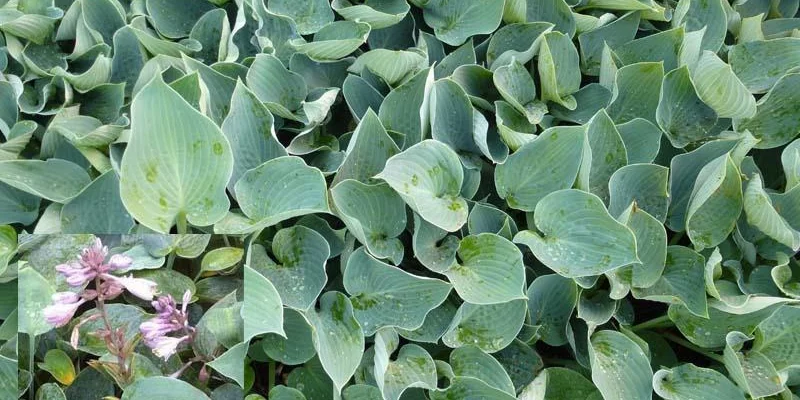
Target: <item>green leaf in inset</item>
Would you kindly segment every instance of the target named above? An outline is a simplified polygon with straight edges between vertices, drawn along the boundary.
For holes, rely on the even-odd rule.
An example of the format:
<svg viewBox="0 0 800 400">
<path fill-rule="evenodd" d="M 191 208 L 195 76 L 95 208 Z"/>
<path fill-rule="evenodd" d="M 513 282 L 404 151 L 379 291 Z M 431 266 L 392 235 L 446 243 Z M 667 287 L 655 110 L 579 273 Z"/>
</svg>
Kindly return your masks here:
<svg viewBox="0 0 800 400">
<path fill-rule="evenodd" d="M 76 376 L 75 368 L 72 361 L 64 351 L 59 349 L 50 349 L 45 355 L 44 362 L 38 364 L 39 368 L 48 372 L 59 382 L 67 386 L 72 383 Z"/>
<path fill-rule="evenodd" d="M 176 301 L 180 302 L 185 292 L 189 291 L 193 297 L 197 291 L 196 287 L 192 279 L 185 275 L 170 269 L 144 269 L 133 273 L 133 277 L 146 279 L 156 283 L 159 295 L 171 295 Z"/>
<path fill-rule="evenodd" d="M 238 197 L 239 205 L 246 216 L 252 220 L 250 229 L 255 230 L 259 227 L 267 227 L 290 218 L 311 213 L 329 212 L 327 196 L 327 188 L 323 174 L 318 169 L 307 166 L 302 158 L 291 156 L 283 156 L 268 161 L 255 168 L 248 170 L 234 186 Z"/>
<path fill-rule="evenodd" d="M 325 0 L 314 0 L 299 2 L 292 0 L 268 0 L 267 7 L 269 11 L 279 15 L 286 16 L 292 19 L 296 25 L 297 31 L 302 35 L 307 35 L 312 34 L 318 31 L 326 25 L 334 20 L 334 14 L 329 2 Z"/>
<path fill-rule="evenodd" d="M 527 311 L 527 302 L 523 299 L 496 304 L 486 305 L 477 305 L 463 302 L 442 338 L 442 342 L 448 347 L 457 348 L 466 345 L 473 345 L 488 353 L 496 352 L 508 346 L 518 334 L 524 322 Z"/>
<path fill-rule="evenodd" d="M 755 107 L 754 115 L 746 115 L 744 120 L 734 120 L 734 126 L 738 131 L 749 130 L 759 141 L 754 147 L 761 149 L 766 149 L 778 147 L 788 143 L 794 139 L 798 134 L 797 126 L 800 120 L 795 112 L 800 104 L 800 96 L 795 89 L 800 82 L 800 73 L 788 73 L 779 79 L 766 95 L 759 99 Z"/>
<path fill-rule="evenodd" d="M 365 339 L 361 327 L 353 313 L 353 308 L 349 299 L 342 293 L 331 291 L 323 294 L 320 298 L 320 311 L 312 310 L 306 312 L 305 316 L 309 321 L 314 329 L 313 341 L 323 368 L 333 382 L 335 391 L 339 393 L 355 372 L 364 352 Z"/>
<path fill-rule="evenodd" d="M 207 363 L 207 365 L 223 375 L 233 380 L 241 387 L 245 387 L 244 369 L 243 367 L 250 343 L 246 341 L 235 345 L 223 353 L 213 360 Z"/>
<path fill-rule="evenodd" d="M 526 211 L 533 211 L 539 201 L 547 195 L 555 191 L 571 187 L 577 176 L 581 161 L 583 150 L 585 129 L 581 127 L 554 127 L 545 131 L 535 139 L 522 146 L 503 163 L 498 165 L 495 170 L 495 183 L 498 195 L 505 199 L 510 207 Z"/>
<path fill-rule="evenodd" d="M 660 369 L 653 374 L 653 387 L 656 393 L 666 400 L 680 400 L 692 398 L 701 398 L 711 400 L 745 400 L 744 393 L 724 375 L 715 370 L 698 367 L 692 364 L 683 364 L 670 369 Z"/>
<path fill-rule="evenodd" d="M 512 242 L 494 233 L 483 233 L 467 236 L 460 241 L 457 252 L 458 261 L 444 272 L 460 297 L 465 301 L 478 305 L 504 303 L 518 299 L 524 298 L 524 266 L 522 260 L 522 254 Z"/>
<path fill-rule="evenodd" d="M 627 336 L 619 332 L 608 330 L 602 330 L 591 335 L 589 350 L 592 374 L 592 380 L 605 398 L 638 400 L 643 399 L 652 399 L 652 389 L 651 382 L 653 374 L 650 365 L 648 356 L 637 343 Z"/>
<path fill-rule="evenodd" d="M 24 159 L 0 161 L 0 181 L 15 188 L 39 197 L 59 203 L 65 203 L 77 196 L 91 181 L 86 171 L 78 165 L 69 161 L 55 158 L 51 158 L 45 161 Z"/>
<path fill-rule="evenodd" d="M 656 119 L 659 125 L 663 130 L 674 147 L 683 148 L 688 144 L 709 139 L 718 120 L 716 112 L 702 101 L 698 96 L 691 78 L 689 70 L 685 65 L 669 72 L 664 76 L 656 114 Z"/>
<path fill-rule="evenodd" d="M 382 327 L 396 327 L 408 330 L 420 328 L 427 314 L 442 303 L 450 292 L 451 285 L 438 279 L 415 276 L 396 267 L 380 262 L 368 254 L 363 247 L 349 256 L 343 278 L 344 287 L 350 294 L 355 316 L 367 337 L 373 334 Z"/>
<path fill-rule="evenodd" d="M 253 244 L 248 255 L 248 264 L 275 284 L 282 301 L 286 306 L 301 310 L 305 310 L 312 306 L 328 280 L 325 271 L 326 262 L 330 252 L 327 242 L 322 235 L 311 229 L 304 226 L 294 226 L 278 231 L 272 241 L 272 252 L 276 259 L 277 263 L 270 259 L 262 245 L 258 244 Z"/>
<path fill-rule="evenodd" d="M 708 317 L 708 310 L 705 293 L 704 274 L 705 260 L 703 256 L 683 246 L 668 246 L 664 270 L 660 278 L 651 286 L 644 288 L 634 288 L 633 293 L 636 298 L 640 298 L 668 303 L 679 303 L 685 305 L 689 311 L 698 316 Z"/>
<path fill-rule="evenodd" d="M 162 376 L 141 379 L 126 387 L 126 388 L 120 400 L 147 400 L 155 398 L 161 398 L 175 400 L 208 400 L 210 399 L 204 392 L 181 380 Z"/>
<path fill-rule="evenodd" d="M 538 70 L 542 88 L 541 97 L 542 101 L 551 101 L 561 105 L 570 110 L 576 109 L 577 103 L 572 94 L 578 91 L 580 87 L 581 78 L 578 53 L 569 36 L 559 32 L 555 31 L 544 33 L 540 46 L 538 58 Z"/>
<path fill-rule="evenodd" d="M 468 213 L 466 201 L 459 195 L 464 178 L 464 174 L 458 155 L 447 145 L 435 140 L 425 140 L 392 157 L 387 161 L 384 170 L 375 177 L 384 180 L 396 191 L 411 208 L 429 222 L 442 229 L 452 232 L 457 230 L 467 221 Z"/>
<path fill-rule="evenodd" d="M 18 331 L 22 333 L 26 333 L 32 337 L 45 333 L 54 328 L 44 320 L 43 309 L 52 303 L 51 297 L 55 292 L 55 288 L 38 272 L 33 268 L 27 267 L 21 269 L 18 274 L 18 286 L 19 290 L 18 305 Z"/>
<path fill-rule="evenodd" d="M 242 309 L 242 317 L 244 321 L 244 337 L 246 341 L 259 334 L 266 333 L 273 333 L 285 337 L 283 325 L 283 310 L 280 298 L 277 291 L 270 281 L 247 264 L 244 268 L 245 282 L 245 297 Z"/>
<path fill-rule="evenodd" d="M 331 189 L 331 195 L 335 208 L 351 234 L 364 244 L 373 256 L 383 259 L 388 258 L 394 265 L 399 265 L 402 260 L 404 253 L 403 245 L 397 237 L 406 229 L 406 211 L 405 204 L 400 196 L 386 184 L 368 185 L 348 178 Z"/>
<path fill-rule="evenodd" d="M 636 240 L 630 229 L 616 221 L 607 211 L 600 198 L 589 193 L 573 189 L 565 189 L 547 195 L 537 205 L 534 213 L 535 225 L 540 233 L 530 230 L 520 231 L 514 238 L 515 242 L 527 245 L 538 259 L 548 267 L 565 277 L 581 277 L 601 274 L 631 263 L 640 262 L 636 254 Z"/>
<path fill-rule="evenodd" d="M 106 304 L 105 308 L 109 324 L 113 327 L 120 327 L 124 336 L 124 341 L 129 341 L 140 334 L 139 326 L 145 321 L 153 316 L 140 308 L 132 305 L 122 304 L 114 303 L 116 304 Z M 79 340 L 78 350 L 98 356 L 105 355 L 108 351 L 105 340 L 89 333 L 105 328 L 105 322 L 101 319 L 94 319 L 79 326 Z M 99 315 L 97 309 L 92 309 L 82 314 L 79 318 L 75 318 L 69 327 L 73 329 L 79 321 L 94 315 Z"/>
<path fill-rule="evenodd" d="M 132 130 L 131 139 L 123 156 L 120 169 L 120 187 L 122 201 L 130 213 L 142 224 L 159 232 L 167 233 L 174 223 L 183 219 L 196 226 L 208 226 L 220 220 L 229 207 L 229 201 L 225 193 L 225 187 L 232 171 L 233 159 L 228 142 L 217 126 L 183 100 L 178 93 L 168 87 L 160 77 L 156 77 L 135 96 L 132 107 Z"/>
<path fill-rule="evenodd" d="M 210 251 L 203 256 L 201 263 L 201 271 L 206 272 L 212 272 L 223 271 L 235 266 L 240 262 L 244 254 L 243 249 L 235 247 L 221 247 Z"/>
<path fill-rule="evenodd" d="M 501 22 L 504 5 L 504 0 L 488 0 L 477 2 L 465 0 L 448 1 L 444 0 L 433 0 L 425 2 L 423 18 L 426 24 L 433 28 L 435 34 L 438 39 L 452 46 L 461 46 L 471 35 L 488 34 L 496 30 Z"/>
<path fill-rule="evenodd" d="M 722 242 L 734 228 L 742 209 L 743 203 L 742 184 L 739 170 L 729 153 L 725 154 L 708 163 L 700 170 L 690 198 L 686 215 L 686 232 L 697 250 L 716 246 Z"/>
</svg>

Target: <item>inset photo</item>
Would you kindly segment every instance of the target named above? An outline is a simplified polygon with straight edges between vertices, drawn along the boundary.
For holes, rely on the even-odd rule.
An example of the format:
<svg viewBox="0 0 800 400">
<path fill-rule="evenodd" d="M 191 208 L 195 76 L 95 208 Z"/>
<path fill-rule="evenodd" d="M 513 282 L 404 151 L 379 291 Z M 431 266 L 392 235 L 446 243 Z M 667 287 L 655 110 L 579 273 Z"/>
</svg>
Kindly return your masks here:
<svg viewBox="0 0 800 400">
<path fill-rule="evenodd" d="M 118 235 L 20 235 L 14 258 L 18 276 L 18 337 L 7 338 L 0 328 L 0 341 L 17 339 L 19 352 L 20 396 L 30 399 L 94 400 L 119 398 L 129 400 L 159 397 L 163 399 L 241 399 L 243 395 L 243 366 L 247 348 L 243 340 L 243 323 L 241 312 L 243 302 L 242 247 L 237 239 L 207 234 L 185 235 L 148 234 Z M 5 305 L 5 293 L 0 293 L 0 316 L 12 315 Z M 5 369 L 0 357 L 0 374 Z"/>
</svg>

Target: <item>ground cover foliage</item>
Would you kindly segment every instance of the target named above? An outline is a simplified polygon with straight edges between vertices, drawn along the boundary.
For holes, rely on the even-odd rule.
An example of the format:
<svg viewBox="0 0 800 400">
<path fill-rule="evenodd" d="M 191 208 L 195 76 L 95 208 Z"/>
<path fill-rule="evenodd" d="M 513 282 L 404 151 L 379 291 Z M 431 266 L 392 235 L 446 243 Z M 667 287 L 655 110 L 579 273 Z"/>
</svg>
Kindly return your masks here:
<svg viewBox="0 0 800 400">
<path fill-rule="evenodd" d="M 0 0 L 0 225 L 0 391 L 50 399 L 113 396 L 124 398 L 375 399 L 795 399 L 800 393 L 800 138 L 800 21 L 797 0 L 366 0 Z M 106 297 L 111 309 L 127 310 L 122 336 L 78 327 L 64 311 L 102 309 Z M 56 267 L 85 256 L 92 267 Z M 170 317 L 179 323 L 174 330 L 159 331 Z"/>
</svg>

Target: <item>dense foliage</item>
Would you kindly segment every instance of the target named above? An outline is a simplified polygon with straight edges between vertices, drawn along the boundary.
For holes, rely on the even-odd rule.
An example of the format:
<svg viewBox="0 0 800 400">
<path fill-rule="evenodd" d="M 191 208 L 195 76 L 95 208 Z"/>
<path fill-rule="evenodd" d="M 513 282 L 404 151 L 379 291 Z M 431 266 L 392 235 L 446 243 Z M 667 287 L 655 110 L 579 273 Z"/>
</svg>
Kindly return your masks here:
<svg viewBox="0 0 800 400">
<path fill-rule="evenodd" d="M 800 395 L 800 114 L 800 5 L 793 0 L 0 0 L 0 225 L 0 370 L 0 398 L 13 398 L 18 390 L 47 399 L 117 396 L 130 400 L 160 397 L 174 399 L 422 399 L 795 399 Z"/>
</svg>

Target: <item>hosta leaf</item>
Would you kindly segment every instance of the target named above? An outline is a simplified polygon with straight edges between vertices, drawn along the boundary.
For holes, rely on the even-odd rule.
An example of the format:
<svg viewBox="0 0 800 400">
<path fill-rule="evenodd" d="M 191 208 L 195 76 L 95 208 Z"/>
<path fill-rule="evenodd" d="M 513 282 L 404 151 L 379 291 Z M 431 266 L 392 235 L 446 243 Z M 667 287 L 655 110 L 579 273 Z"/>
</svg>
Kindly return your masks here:
<svg viewBox="0 0 800 400">
<path fill-rule="evenodd" d="M 591 337 L 589 349 L 592 373 L 592 380 L 605 398 L 634 399 L 650 399 L 652 395 L 651 381 L 653 375 L 647 355 L 632 339 L 619 332 L 606 330 L 594 333 Z"/>
<path fill-rule="evenodd" d="M 539 327 L 538 334 L 545 343 L 552 346 L 559 346 L 567 343 L 566 329 L 569 319 L 572 314 L 578 299 L 578 288 L 574 281 L 556 274 L 539 276 L 530 285 L 527 292 L 530 315 L 532 324 Z"/>
<path fill-rule="evenodd" d="M 144 87 L 135 98 L 132 107 L 132 138 L 122 158 L 120 177 L 121 198 L 127 209 L 139 222 L 159 232 L 168 232 L 175 222 L 185 220 L 194 225 L 203 226 L 213 224 L 222 218 L 229 205 L 224 189 L 232 171 L 233 159 L 228 142 L 215 124 L 193 108 L 158 77 Z"/>
<path fill-rule="evenodd" d="M 90 182 L 89 176 L 84 169 L 70 161 L 55 158 L 44 161 L 36 160 L 16 160 L 0 161 L 0 181 L 15 188 L 36 196 L 59 203 L 65 203 L 78 195 Z"/>
<path fill-rule="evenodd" d="M 779 307 L 772 315 L 760 322 L 755 332 L 755 340 L 752 349 L 762 354 L 770 360 L 776 369 L 780 370 L 800 364 L 800 330 L 798 326 L 800 322 L 800 309 L 790 306 Z"/>
<path fill-rule="evenodd" d="M 781 161 L 786 179 L 786 187 L 787 191 L 792 188 L 800 184 L 800 140 L 795 140 L 785 147 L 781 155 Z"/>
<path fill-rule="evenodd" d="M 414 230 L 412 240 L 412 244 L 415 255 L 424 266 L 433 271 L 441 273 L 448 269 L 456 260 L 456 252 L 459 245 L 459 239 L 452 235 L 448 235 L 448 232 L 422 219 L 418 214 L 414 213 Z"/>
<path fill-rule="evenodd" d="M 402 260 L 404 252 L 403 245 L 397 237 L 406 229 L 406 213 L 405 204 L 400 196 L 386 184 L 374 185 L 369 185 L 350 179 L 343 181 L 331 189 L 331 197 L 335 207 L 351 233 L 361 242 L 365 245 L 371 254 L 378 258 L 388 258 L 393 264 L 398 265 Z"/>
<path fill-rule="evenodd" d="M 354 179 L 358 181 L 365 182 L 383 170 L 388 159 L 400 152 L 399 148 L 385 130 L 378 117 L 372 110 L 368 109 L 351 137 L 346 153 L 345 159 L 339 168 L 333 182 L 333 186 L 346 179 Z"/>
<path fill-rule="evenodd" d="M 738 315 L 721 311 L 709 306 L 708 318 L 700 317 L 693 314 L 684 306 L 678 305 L 670 305 L 668 313 L 669 317 L 684 336 L 693 343 L 705 348 L 719 348 L 725 345 L 725 337 L 728 332 L 734 330 L 749 334 L 753 332 L 758 324 L 774 312 L 778 306 L 771 306 L 751 313 Z"/>
<path fill-rule="evenodd" d="M 643 210 L 661 222 L 665 220 L 669 203 L 669 195 L 667 191 L 669 170 L 665 167 L 652 164 L 632 164 L 623 167 L 614 172 L 609 181 L 610 202 L 608 207 L 610 215 L 619 215 L 634 202 L 638 208 Z"/>
<path fill-rule="evenodd" d="M 588 399 L 597 398 L 599 394 L 598 390 L 591 381 L 579 373 L 571 369 L 559 367 L 551 367 L 543 370 L 535 379 L 532 383 L 525 387 L 517 399 L 523 400 L 546 399 L 558 400 L 577 399 Z"/>
<path fill-rule="evenodd" d="M 304 363 L 312 359 L 316 353 L 313 343 L 313 331 L 308 322 L 301 313 L 290 308 L 285 308 L 283 316 L 283 330 L 285 337 L 277 333 L 272 333 L 266 334 L 261 342 L 264 352 L 271 358 L 287 365 L 296 365 Z"/>
<path fill-rule="evenodd" d="M 348 71 L 359 74 L 365 69 L 381 78 L 390 86 L 394 86 L 401 82 L 407 77 L 426 67 L 427 65 L 424 55 L 414 51 L 408 51 L 400 50 L 394 51 L 386 49 L 374 49 L 360 55 L 352 65 L 348 67 Z"/>
<path fill-rule="evenodd" d="M 571 187 L 577 176 L 583 151 L 584 135 L 585 129 L 581 127 L 554 127 L 545 131 L 535 139 L 523 145 L 503 163 L 498 165 L 495 170 L 495 183 L 498 195 L 506 200 L 510 207 L 526 211 L 533 211 L 539 201 L 547 195 L 555 191 Z"/>
<path fill-rule="evenodd" d="M 325 270 L 326 261 L 329 255 L 329 247 L 324 237 L 312 229 L 302 226 L 295 226 L 277 231 L 272 241 L 272 252 L 276 259 L 276 263 L 266 254 L 266 250 L 259 244 L 252 245 L 249 256 L 249 265 L 274 283 L 284 305 L 301 310 L 311 307 L 327 281 Z"/>
<path fill-rule="evenodd" d="M 615 171 L 627 164 L 627 154 L 625 145 L 614 123 L 605 111 L 601 109 L 588 123 L 586 129 L 587 142 L 589 146 L 589 156 L 582 159 L 582 171 L 578 173 L 586 177 L 579 180 L 579 187 L 584 185 L 585 178 L 587 184 L 583 189 L 598 196 L 607 204 L 609 199 L 609 179 Z"/>
<path fill-rule="evenodd" d="M 409 330 L 417 329 L 422 325 L 426 315 L 445 300 L 451 289 L 450 284 L 436 279 L 416 276 L 393 266 L 378 261 L 361 248 L 349 256 L 343 278 L 344 287 L 350 294 L 355 316 L 367 336 L 371 335 L 377 330 L 383 327 L 396 327 Z"/>
<path fill-rule="evenodd" d="M 680 303 L 686 306 L 689 311 L 698 316 L 707 317 L 708 313 L 704 287 L 704 271 L 705 261 L 704 257 L 688 248 L 680 246 L 668 246 L 665 265 L 662 276 L 651 286 L 633 290 L 634 297 L 669 303 Z"/>
<path fill-rule="evenodd" d="M 473 130 L 474 118 L 473 114 L 477 113 L 472 106 L 469 98 L 464 90 L 454 81 L 450 79 L 441 79 L 433 84 L 430 96 L 430 111 L 431 133 L 432 138 L 449 146 L 457 152 L 467 152 L 478 153 L 479 151 L 472 134 Z"/>
<path fill-rule="evenodd" d="M 492 33 L 499 25 L 503 14 L 504 0 L 490 0 L 479 2 L 474 2 L 462 0 L 453 1 L 439 0 L 432 0 L 425 3 L 424 12 L 424 20 L 427 25 L 433 28 L 435 34 L 438 39 L 452 46 L 459 46 L 469 37 L 473 35 Z"/>
<path fill-rule="evenodd" d="M 690 143 L 707 140 L 717 122 L 717 115 L 715 111 L 701 100 L 698 96 L 691 78 L 689 70 L 685 65 L 679 68 L 669 72 L 664 76 L 656 116 L 659 126 L 663 129 L 673 146 L 681 148 Z"/>
<path fill-rule="evenodd" d="M 800 66 L 800 39 L 791 37 L 768 40 L 764 40 L 741 43 L 731 47 L 728 57 L 729 62 L 733 71 L 745 86 L 753 93 L 765 93 L 786 73 L 794 67 Z"/>
<path fill-rule="evenodd" d="M 744 210 L 748 224 L 752 225 L 771 238 L 793 250 L 800 248 L 800 233 L 796 230 L 777 212 L 771 199 L 763 187 L 761 175 L 755 174 L 749 180 L 745 191 L 743 200 Z"/>
<path fill-rule="evenodd" d="M 196 3 L 190 0 L 148 0 L 146 3 L 148 13 L 153 22 L 154 27 L 163 35 L 169 38 L 179 38 L 188 36 L 192 28 L 199 19 L 207 12 L 215 8 L 211 3 Z"/>
<path fill-rule="evenodd" d="M 320 311 L 310 310 L 304 314 L 314 329 L 313 342 L 324 370 L 333 381 L 335 391 L 339 392 L 353 375 L 362 357 L 365 342 L 361 327 L 353 313 L 353 308 L 350 301 L 344 294 L 337 292 L 327 292 L 320 297 Z"/>
<path fill-rule="evenodd" d="M 578 37 L 580 48 L 582 69 L 585 74 L 592 75 L 599 75 L 600 61 L 604 44 L 613 48 L 633 40 L 640 22 L 641 14 L 637 12 L 630 12 L 607 24 L 603 25 L 582 33 Z"/>
<path fill-rule="evenodd" d="M 247 265 L 244 267 L 245 281 L 245 297 L 242 309 L 242 317 L 245 322 L 244 327 L 244 337 L 246 341 L 259 334 L 268 333 L 272 332 L 285 337 L 285 333 L 282 325 L 283 317 L 283 310 L 278 292 L 270 281 L 256 270 Z"/>
<path fill-rule="evenodd" d="M 119 179 L 114 171 L 107 171 L 88 185 L 75 197 L 62 207 L 61 214 L 61 228 L 63 233 L 80 233 L 85 232 L 108 233 L 127 233 L 134 225 L 134 220 L 125 208 L 120 197 Z"/>
<path fill-rule="evenodd" d="M 450 380 L 450 385 L 445 389 L 430 392 L 431 400 L 464 399 L 470 398 L 483 399 L 512 400 L 516 398 L 501 390 L 492 387 L 478 379 L 470 377 L 455 377 Z"/>
<path fill-rule="evenodd" d="M 702 398 L 712 400 L 745 400 L 744 393 L 722 374 L 712 369 L 698 367 L 692 364 L 684 364 L 673 368 L 656 371 L 653 377 L 653 388 L 658 395 L 667 400 L 676 400 L 690 398 Z"/>
<path fill-rule="evenodd" d="M 704 166 L 698 175 L 689 203 L 686 215 L 686 227 L 688 235 L 696 249 L 714 247 L 723 241 L 733 229 L 742 209 L 742 185 L 739 171 L 730 155 L 726 154 L 716 158 Z"/>
<path fill-rule="evenodd" d="M 550 23 L 544 22 L 532 22 L 528 23 L 513 23 L 504 26 L 499 29 L 491 36 L 486 53 L 487 61 L 492 70 L 509 63 L 512 59 L 516 59 L 519 63 L 524 64 L 531 60 L 536 55 L 542 34 L 551 30 L 554 26 Z"/>
<path fill-rule="evenodd" d="M 333 21 L 334 15 L 329 3 L 324 0 L 313 0 L 306 2 L 297 2 L 290 0 L 268 0 L 267 7 L 271 12 L 291 18 L 295 22 L 298 32 L 302 35 L 313 34 L 329 23 Z"/>
<path fill-rule="evenodd" d="M 528 0 L 524 0 L 525 8 L 525 12 L 523 21 L 546 21 L 554 24 L 553 30 L 562 32 L 569 37 L 573 37 L 576 30 L 576 21 L 567 2 L 563 0 L 546 0 L 540 1 Z"/>
<path fill-rule="evenodd" d="M 306 42 L 301 39 L 295 39 L 290 42 L 299 53 L 305 54 L 311 59 L 317 61 L 323 61 L 336 60 L 346 56 L 354 51 L 365 42 L 370 31 L 370 25 L 362 22 L 344 21 L 335 21 L 323 27 L 313 35 L 313 42 Z"/>
<path fill-rule="evenodd" d="M 323 174 L 317 169 L 307 166 L 301 158 L 292 156 L 285 156 L 270 160 L 253 169 L 248 170 L 234 186 L 241 209 L 254 223 L 258 227 L 270 226 L 289 218 L 307 214 L 329 211 L 326 187 Z"/>
<path fill-rule="evenodd" d="M 800 103 L 800 97 L 794 89 L 800 82 L 800 73 L 788 73 L 779 79 L 766 95 L 760 99 L 756 105 L 757 109 L 753 115 L 747 115 L 743 121 L 736 121 L 735 127 L 739 130 L 749 130 L 760 141 L 756 144 L 756 148 L 768 149 L 784 145 L 794 139 L 798 133 L 797 127 L 798 120 L 796 115 L 792 112 Z"/>
<path fill-rule="evenodd" d="M 401 347 L 395 359 L 390 361 L 391 354 L 397 348 L 397 337 L 395 332 L 390 335 L 380 332 L 376 335 L 375 344 L 375 364 L 374 371 L 376 380 L 384 399 L 397 400 L 408 388 L 415 388 L 436 389 L 436 368 L 433 358 L 423 348 L 413 344 L 408 344 Z M 395 340 L 386 340 L 386 335 Z"/>
<path fill-rule="evenodd" d="M 144 400 L 149 399 L 153 396 L 178 400 L 210 399 L 204 392 L 185 382 L 175 378 L 159 376 L 141 379 L 126 387 L 121 399 L 126 400 Z"/>
<path fill-rule="evenodd" d="M 750 118 L 756 114 L 756 106 L 755 99 L 734 73 L 729 65 L 724 63 L 717 55 L 705 49 L 701 54 L 692 71 L 692 79 L 700 99 L 709 106 L 722 118 Z"/>
<path fill-rule="evenodd" d="M 442 338 L 443 343 L 449 347 L 456 348 L 466 345 L 473 345 L 488 353 L 496 352 L 506 347 L 516 336 L 522 327 L 525 318 L 527 305 L 525 300 L 514 300 L 504 303 L 485 305 L 476 305 L 464 302 L 459 308 L 448 329 Z"/>
<path fill-rule="evenodd" d="M 307 90 L 305 82 L 301 76 L 286 69 L 279 59 L 271 55 L 265 54 L 258 54 L 248 72 L 246 79 L 248 85 L 260 101 L 264 102 L 270 111 L 284 118 L 292 118 L 292 113 L 300 108 L 307 95 Z"/>
<path fill-rule="evenodd" d="M 683 25 L 687 32 L 691 32 L 703 29 L 702 43 L 699 47 L 703 50 L 718 51 L 723 43 L 727 34 L 728 18 L 721 0 L 712 0 L 708 1 L 694 0 L 680 0 L 676 7 L 671 22 L 673 27 Z"/>
<path fill-rule="evenodd" d="M 643 118 L 656 124 L 656 113 L 659 101 L 659 95 L 664 74 L 664 64 L 660 62 L 639 62 L 624 66 L 617 70 L 614 80 L 611 102 L 607 108 L 608 115 L 617 123 L 624 123 L 638 117 Z"/>
<path fill-rule="evenodd" d="M 381 121 L 386 129 L 396 131 L 405 135 L 405 148 L 421 142 L 428 127 L 429 111 L 427 104 L 429 92 L 433 84 L 433 69 L 423 69 L 402 84 L 396 87 L 386 96 L 381 104 L 379 115 Z"/>
<path fill-rule="evenodd" d="M 233 172 L 227 185 L 229 191 L 233 191 L 234 185 L 247 170 L 254 168 L 267 161 L 287 154 L 283 146 L 279 143 L 275 133 L 273 116 L 254 94 L 241 81 L 237 81 L 231 100 L 229 113 L 221 125 L 222 131 L 230 143 L 234 159 Z"/>
<path fill-rule="evenodd" d="M 561 105 L 570 110 L 574 110 L 578 105 L 573 95 L 580 87 L 580 80 L 579 55 L 569 36 L 559 32 L 549 32 L 543 34 L 539 52 L 538 67 L 542 90 L 541 98 L 545 101 L 551 101 Z"/>
<path fill-rule="evenodd" d="M 742 352 L 743 345 L 752 338 L 738 331 L 732 331 L 726 337 L 726 346 L 724 352 L 724 364 L 732 379 L 751 396 L 755 398 L 770 396 L 783 391 L 783 381 L 771 361 L 757 350 Z"/>
<path fill-rule="evenodd" d="M 528 71 L 522 64 L 513 58 L 510 64 L 499 67 L 495 70 L 493 76 L 494 83 L 502 97 L 519 112 L 525 114 L 529 123 L 535 124 L 540 122 L 546 111 L 546 107 L 536 100 L 536 87 L 533 78 Z"/>
<path fill-rule="evenodd" d="M 247 341 L 236 344 L 232 347 L 207 364 L 207 365 L 223 375 L 235 381 L 240 387 L 244 387 L 244 370 L 243 366 L 247 354 L 249 343 Z"/>
<path fill-rule="evenodd" d="M 668 253 L 667 244 L 667 233 L 660 221 L 633 203 L 617 217 L 619 221 L 624 223 L 635 234 L 637 247 L 637 255 L 641 262 L 626 266 L 613 272 L 617 274 L 630 272 L 630 283 L 632 287 L 647 288 L 657 283 L 664 270 Z"/>
<path fill-rule="evenodd" d="M 510 241 L 498 235 L 491 233 L 483 233 L 478 235 L 468 236 L 460 241 L 457 252 L 458 262 L 454 264 L 444 272 L 462 299 L 473 304 L 488 304 L 505 303 L 517 299 L 524 298 L 524 266 L 522 262 L 522 255 L 518 248 Z"/>
<path fill-rule="evenodd" d="M 28 267 L 20 269 L 18 277 L 19 292 L 18 305 L 19 312 L 18 317 L 18 330 L 22 333 L 26 333 L 32 337 L 50 331 L 53 327 L 45 321 L 43 311 L 51 302 L 50 296 L 56 291 L 52 284 L 45 279 L 42 275 L 33 268 Z"/>
<path fill-rule="evenodd" d="M 528 246 L 537 258 L 550 268 L 565 277 L 577 277 L 595 275 L 610 271 L 624 265 L 640 261 L 636 254 L 636 241 L 632 232 L 626 227 L 613 219 L 597 196 L 574 189 L 566 189 L 549 194 L 538 203 L 534 215 L 536 227 L 541 234 L 531 230 L 522 231 L 515 236 L 514 241 Z"/>
<path fill-rule="evenodd" d="M 468 214 L 466 201 L 459 195 L 464 176 L 460 161 L 456 153 L 445 144 L 434 140 L 425 140 L 392 157 L 387 161 L 384 170 L 375 177 L 384 180 L 396 191 L 411 208 L 429 222 L 440 228 L 451 232 L 457 230 L 466 222 Z"/>
<path fill-rule="evenodd" d="M 369 1 L 362 4 L 352 2 L 348 0 L 333 0 L 330 7 L 347 20 L 359 21 L 369 24 L 374 29 L 382 29 L 396 24 L 400 22 L 410 10 L 408 3 L 402 0 L 376 1 Z"/>
<path fill-rule="evenodd" d="M 501 364 L 493 357 L 475 346 L 467 345 L 453 350 L 450 355 L 450 364 L 453 370 L 454 376 L 472 377 L 480 380 L 492 387 L 513 395 L 515 391 L 513 383 Z"/>
</svg>

